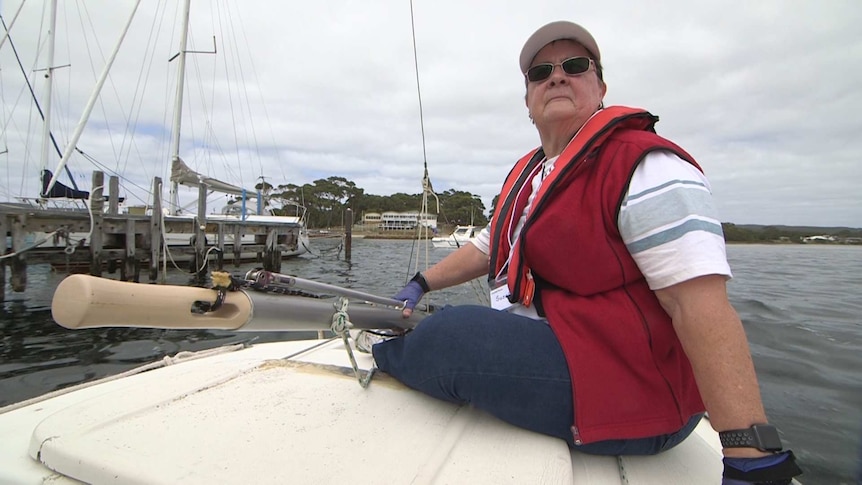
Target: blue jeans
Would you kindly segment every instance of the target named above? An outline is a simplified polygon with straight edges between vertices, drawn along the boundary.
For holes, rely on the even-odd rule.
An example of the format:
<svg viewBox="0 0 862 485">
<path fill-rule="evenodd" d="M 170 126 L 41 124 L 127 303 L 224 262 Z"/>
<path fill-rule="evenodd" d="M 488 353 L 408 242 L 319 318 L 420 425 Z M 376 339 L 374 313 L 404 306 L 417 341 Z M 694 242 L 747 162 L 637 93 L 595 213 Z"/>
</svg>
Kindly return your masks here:
<svg viewBox="0 0 862 485">
<path fill-rule="evenodd" d="M 699 422 L 701 415 L 694 416 L 683 428 L 672 434 L 636 439 L 611 440 L 575 446 L 571 429 L 574 414 L 571 383 L 566 360 L 554 333 L 547 324 L 525 317 L 480 306 L 447 306 L 428 317 L 414 330 L 404 336 L 377 344 L 371 349 L 378 367 L 406 385 L 436 398 L 459 404 L 469 404 L 516 426 L 563 439 L 572 447 L 585 453 L 605 455 L 649 455 L 670 449 L 685 439 Z"/>
</svg>

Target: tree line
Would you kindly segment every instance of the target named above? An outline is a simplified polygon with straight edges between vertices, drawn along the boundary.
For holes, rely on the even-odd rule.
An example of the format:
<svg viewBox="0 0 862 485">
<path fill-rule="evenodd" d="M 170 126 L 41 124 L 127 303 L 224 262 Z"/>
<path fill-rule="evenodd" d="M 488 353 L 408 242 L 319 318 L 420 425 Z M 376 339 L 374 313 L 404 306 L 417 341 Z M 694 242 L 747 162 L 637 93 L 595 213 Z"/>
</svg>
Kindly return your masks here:
<svg viewBox="0 0 862 485">
<path fill-rule="evenodd" d="M 275 187 L 265 182 L 259 183 L 256 188 L 267 194 L 274 213 L 278 215 L 292 215 L 291 210 L 295 203 L 307 209 L 307 226 L 312 229 L 339 226 L 343 226 L 346 208 L 352 209 L 355 223 L 361 222 L 362 214 L 369 212 L 419 212 L 422 202 L 422 194 L 397 193 L 387 196 L 368 194 L 352 181 L 340 176 L 332 176 L 301 185 L 287 184 Z M 428 212 L 438 216 L 438 224 L 467 224 L 484 225 L 488 223 L 485 207 L 479 196 L 468 192 L 450 189 L 436 194 L 439 201 L 439 212 L 437 201 L 432 195 L 428 199 Z"/>
<path fill-rule="evenodd" d="M 862 229 L 858 229 L 842 227 L 831 228 L 825 227 L 814 227 L 763 225 L 747 225 L 741 226 L 730 223 L 722 223 L 725 240 L 729 242 L 758 243 L 788 242 L 793 243 L 801 243 L 803 238 L 814 235 L 829 235 L 844 239 L 849 238 L 862 238 Z"/>
<path fill-rule="evenodd" d="M 368 194 L 352 181 L 340 176 L 333 176 L 301 185 L 289 184 L 273 186 L 265 182 L 259 183 L 256 188 L 267 194 L 274 213 L 278 215 L 294 215 L 290 212 L 295 203 L 307 209 L 307 224 L 310 229 L 343 226 L 343 220 L 346 209 L 352 209 L 355 223 L 361 222 L 362 214 L 369 212 L 404 212 L 419 211 L 422 203 L 422 194 L 397 193 L 387 196 Z M 782 226 L 736 225 L 732 223 L 722 223 L 725 239 L 729 242 L 765 243 L 772 242 L 799 242 L 803 237 L 815 234 L 830 234 L 840 237 L 862 237 L 862 229 L 842 228 L 825 228 Z M 495 196 L 489 212 L 479 196 L 468 192 L 450 189 L 437 194 L 439 201 L 439 212 L 437 201 L 429 195 L 428 212 L 438 216 L 438 224 L 460 225 L 471 224 L 481 226 L 486 225 L 497 201 Z"/>
</svg>

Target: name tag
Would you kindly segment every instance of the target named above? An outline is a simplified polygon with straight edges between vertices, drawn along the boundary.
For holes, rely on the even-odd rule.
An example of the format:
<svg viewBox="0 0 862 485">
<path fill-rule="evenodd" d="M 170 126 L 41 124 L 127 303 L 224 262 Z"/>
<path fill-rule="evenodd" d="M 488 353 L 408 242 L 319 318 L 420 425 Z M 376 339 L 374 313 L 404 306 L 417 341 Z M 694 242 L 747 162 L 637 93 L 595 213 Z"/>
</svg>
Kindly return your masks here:
<svg viewBox="0 0 862 485">
<path fill-rule="evenodd" d="M 493 309 L 501 311 L 504 311 L 515 305 L 508 300 L 510 293 L 508 286 L 504 280 L 502 285 L 490 290 L 490 304 Z"/>
</svg>

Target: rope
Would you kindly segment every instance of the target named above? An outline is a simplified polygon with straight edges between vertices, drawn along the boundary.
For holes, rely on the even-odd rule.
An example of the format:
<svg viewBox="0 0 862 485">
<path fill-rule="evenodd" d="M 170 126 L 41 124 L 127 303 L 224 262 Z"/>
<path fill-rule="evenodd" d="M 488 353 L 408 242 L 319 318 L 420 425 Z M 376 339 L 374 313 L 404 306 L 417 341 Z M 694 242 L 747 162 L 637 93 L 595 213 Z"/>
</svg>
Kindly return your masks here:
<svg viewBox="0 0 862 485">
<path fill-rule="evenodd" d="M 91 205 L 92 193 L 105 187 L 103 185 L 92 189 L 90 197 L 86 199 L 86 207 L 89 217 L 90 227 L 86 236 L 77 240 L 73 240 L 62 228 L 47 234 L 39 239 L 35 240 L 33 244 L 19 251 L 0 256 L 0 260 L 14 257 L 42 245 L 57 233 L 61 233 L 65 234 L 66 246 L 64 249 L 65 254 L 70 255 L 74 253 L 78 243 L 85 241 L 90 239 L 95 223 Z"/>
<path fill-rule="evenodd" d="M 8 253 L 4 255 L 0 255 L 0 260 L 11 258 L 20 255 L 41 245 L 48 241 L 48 239 L 52 237 L 61 230 L 57 230 L 47 234 L 43 237 L 39 239 L 35 240 L 33 244 L 18 251 L 12 253 Z"/>
<path fill-rule="evenodd" d="M 92 232 L 94 228 L 95 224 L 94 217 L 92 210 L 91 199 L 95 192 L 103 189 L 104 185 L 93 188 L 90 193 L 90 196 L 86 200 L 86 206 L 88 213 L 90 223 L 90 227 L 86 237 L 83 239 L 91 240 Z"/>
<path fill-rule="evenodd" d="M 348 306 L 348 299 L 340 296 L 334 304 L 335 311 L 332 318 L 331 330 L 336 336 L 341 338 L 343 343 L 356 378 L 358 382 L 363 389 L 367 388 L 373 376 L 377 369 L 375 364 L 363 377 L 355 358 L 352 347 L 349 342 L 350 337 L 349 331 L 353 326 L 349 319 L 347 312 Z"/>
<path fill-rule="evenodd" d="M 185 271 L 181 268 L 180 268 L 173 258 L 168 245 L 166 236 L 166 232 L 165 219 L 163 214 L 160 218 L 160 223 L 162 236 L 161 240 L 163 251 L 165 256 L 162 260 L 162 278 L 164 283 L 167 270 L 167 261 L 169 260 L 176 270 Z"/>
<path fill-rule="evenodd" d="M 180 267 L 174 259 L 168 245 L 166 235 L 167 235 L 164 215 L 160 216 L 161 236 L 162 234 L 161 241 L 163 250 L 164 258 L 162 258 L 162 283 L 165 282 L 167 271 L 167 263 L 169 259 L 174 268 L 180 271 L 186 271 Z M 205 253 L 200 266 L 194 274 L 200 274 L 205 268 L 208 263 L 208 259 L 211 253 L 212 252 L 221 250 L 216 246 L 211 246 Z M 156 193 L 161 193 L 162 185 L 160 184 Z"/>
</svg>

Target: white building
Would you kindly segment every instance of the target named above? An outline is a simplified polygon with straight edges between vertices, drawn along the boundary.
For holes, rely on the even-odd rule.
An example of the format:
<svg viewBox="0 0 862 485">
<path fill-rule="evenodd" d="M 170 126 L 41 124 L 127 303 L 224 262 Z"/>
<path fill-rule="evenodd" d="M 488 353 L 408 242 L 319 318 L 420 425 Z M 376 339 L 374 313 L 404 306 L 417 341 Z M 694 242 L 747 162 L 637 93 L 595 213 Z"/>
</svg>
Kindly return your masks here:
<svg viewBox="0 0 862 485">
<path fill-rule="evenodd" d="M 384 212 L 380 217 L 378 227 L 383 230 L 409 230 L 414 229 L 419 225 L 436 230 L 437 224 L 437 215 L 428 213 L 410 212 Z"/>
<path fill-rule="evenodd" d="M 373 226 L 378 226 L 381 222 L 382 216 L 380 213 L 372 212 L 367 212 L 363 214 L 362 221 L 362 225 Z"/>
</svg>

